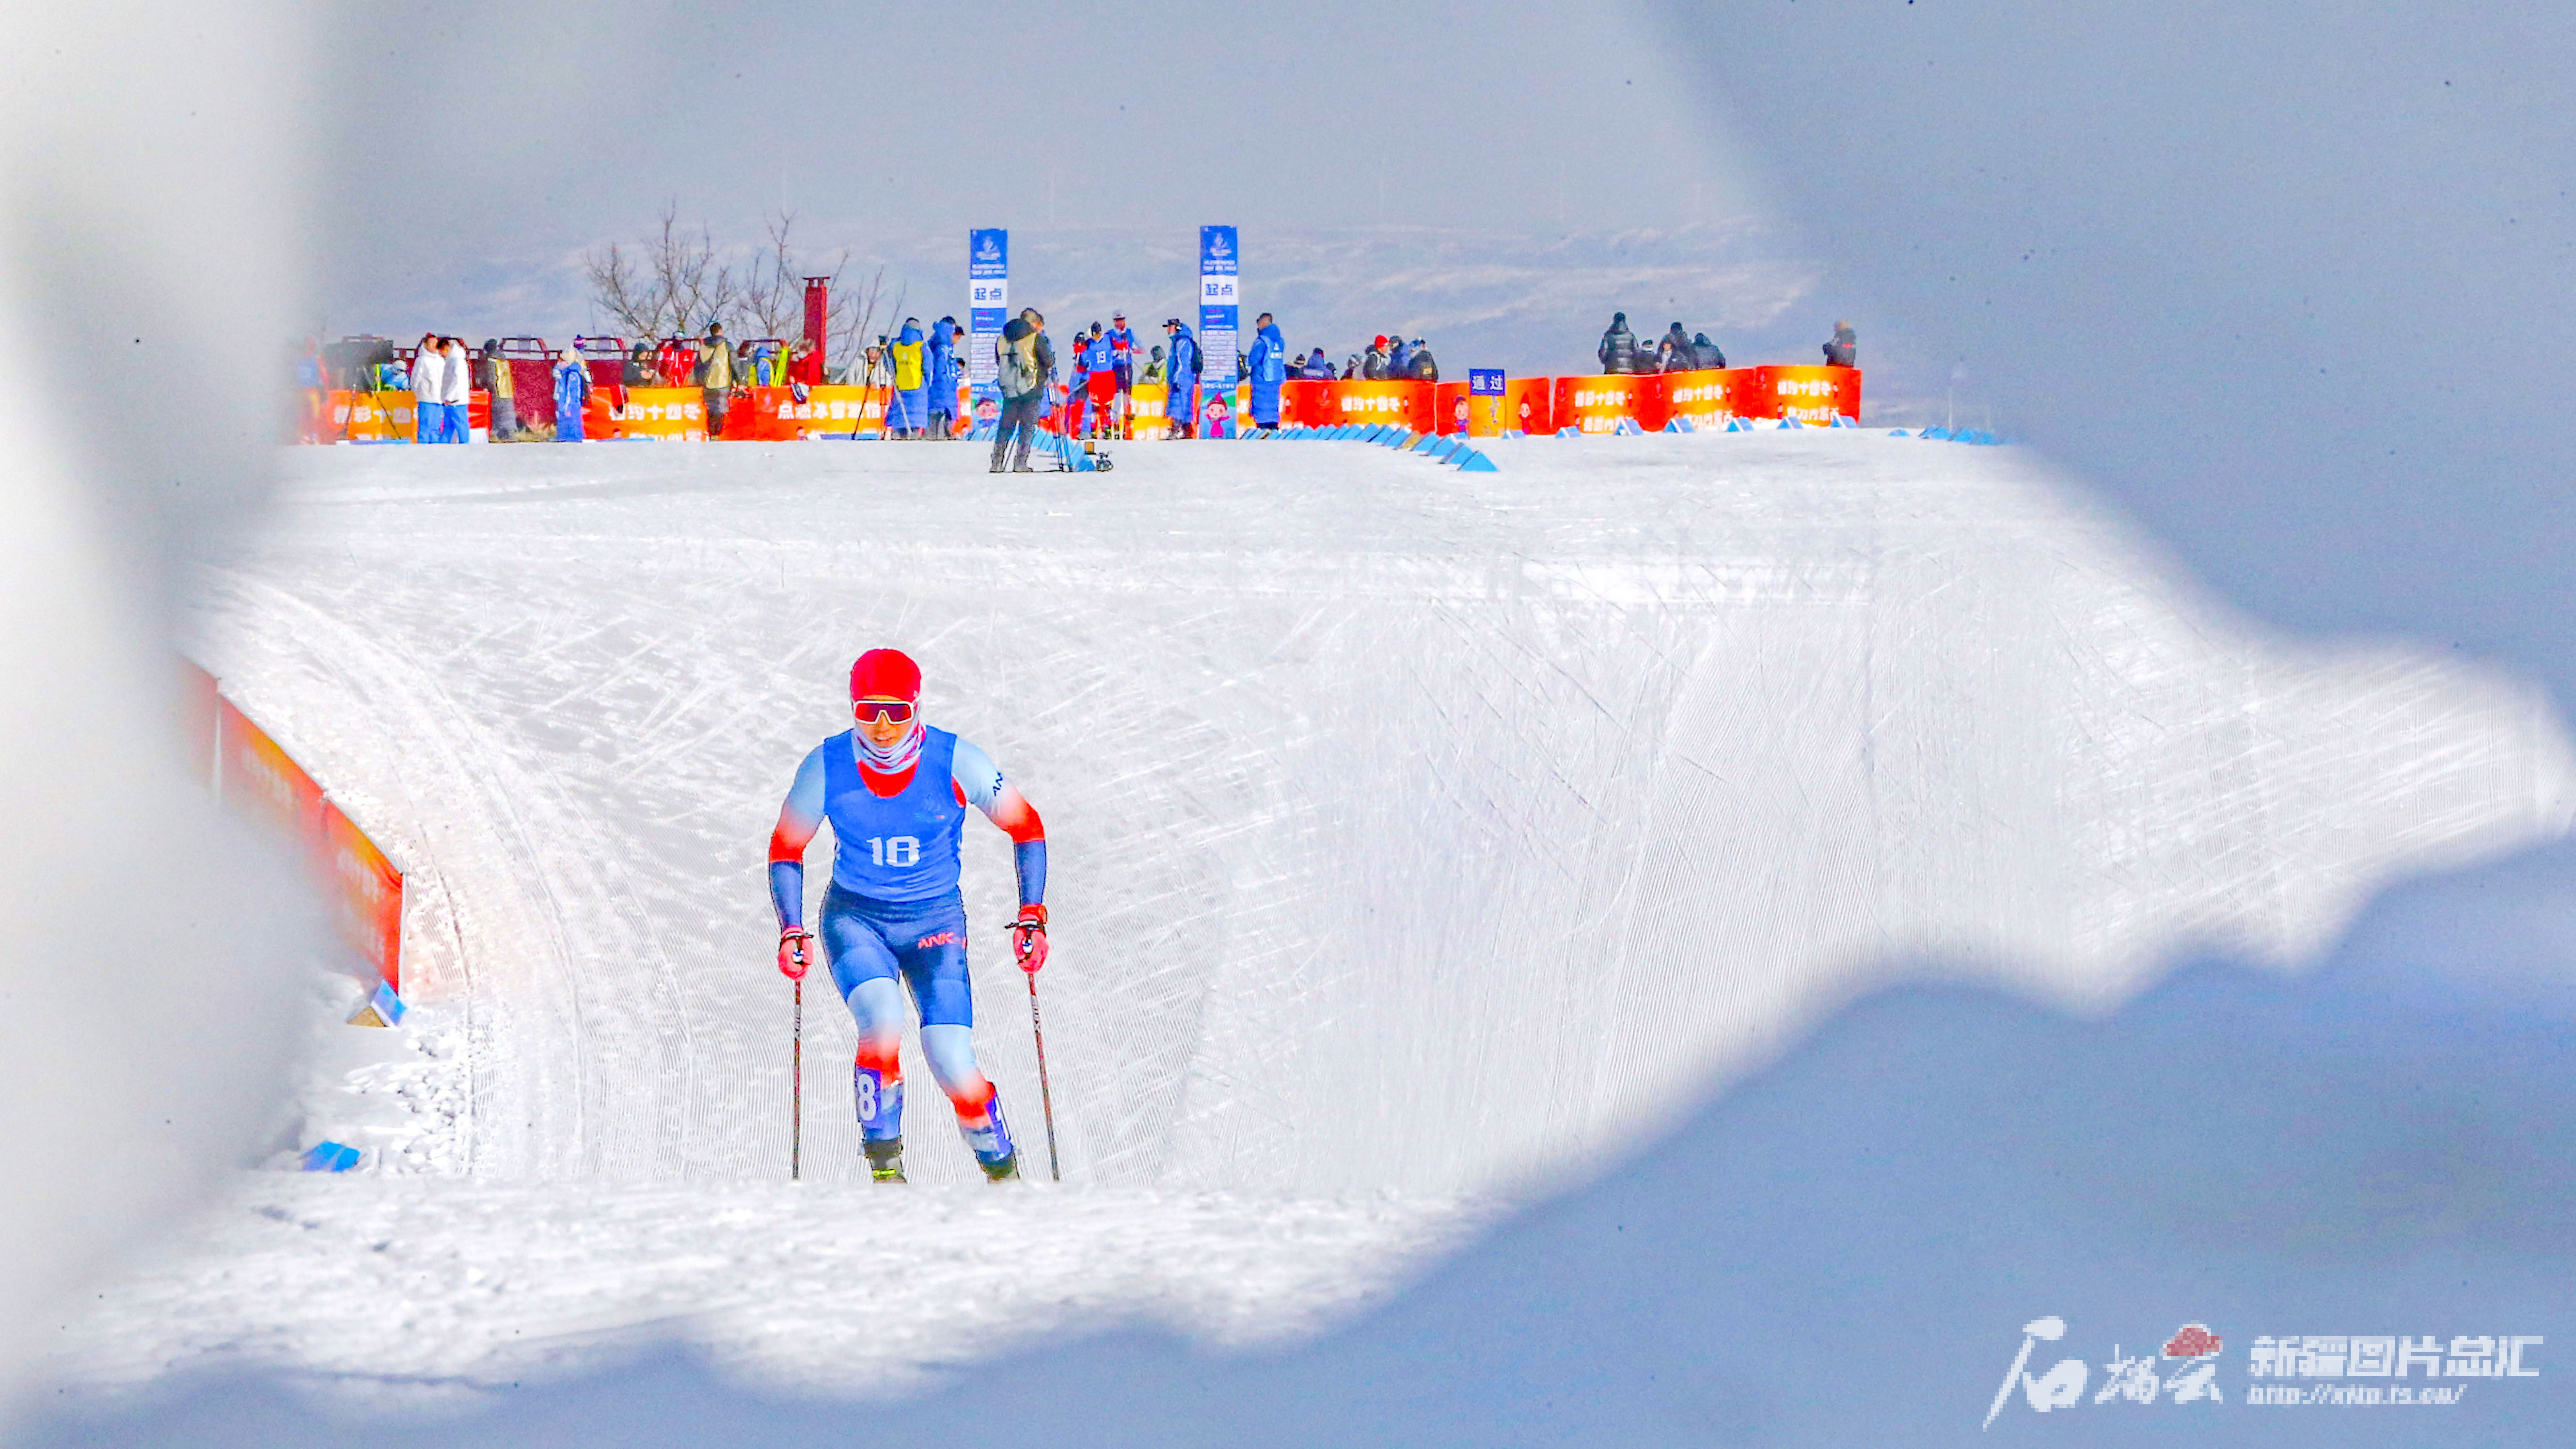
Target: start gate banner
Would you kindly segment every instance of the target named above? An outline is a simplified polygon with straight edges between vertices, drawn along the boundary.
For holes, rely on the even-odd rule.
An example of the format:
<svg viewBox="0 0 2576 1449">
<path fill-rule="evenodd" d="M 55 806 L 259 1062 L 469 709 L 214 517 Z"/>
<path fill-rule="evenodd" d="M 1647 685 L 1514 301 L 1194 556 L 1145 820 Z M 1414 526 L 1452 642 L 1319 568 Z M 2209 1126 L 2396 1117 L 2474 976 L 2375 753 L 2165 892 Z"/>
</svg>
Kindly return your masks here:
<svg viewBox="0 0 2576 1449">
<path fill-rule="evenodd" d="M 979 400 L 990 395 L 998 404 L 996 347 L 1008 318 L 1007 229 L 989 228 L 970 230 L 969 272 L 970 304 L 965 377 Z"/>
<path fill-rule="evenodd" d="M 1435 384 L 1422 381 L 1339 380 L 1320 383 L 1324 416 L 1316 421 L 1319 427 L 1347 424 L 1400 424 L 1422 434 L 1434 430 Z"/>
<path fill-rule="evenodd" d="M 1239 238 L 1235 226 L 1206 225 L 1201 227 L 1200 248 L 1201 281 L 1198 343 L 1204 380 L 1229 378 L 1235 375 L 1239 313 Z"/>
<path fill-rule="evenodd" d="M 1586 434 L 1613 432 L 1624 418 L 1643 431 L 1659 431 L 1666 422 L 1665 376 L 1660 374 L 1561 377 L 1557 381 L 1553 423 L 1558 431 L 1571 426 Z"/>
<path fill-rule="evenodd" d="M 622 417 L 616 421 L 617 437 L 665 440 L 703 440 L 706 436 L 704 391 L 694 387 L 638 387 L 626 389 L 627 398 Z"/>
<path fill-rule="evenodd" d="M 1859 369 L 1816 365 L 1812 366 L 1768 366 L 1752 369 L 1759 410 L 1746 408 L 1748 415 L 1766 418 L 1785 418 L 1826 426 L 1838 415 L 1858 421 L 1861 397 L 1861 374 Z"/>
<path fill-rule="evenodd" d="M 1695 424 L 1714 421 L 1721 422 L 1728 416 L 1758 416 L 1751 409 L 1756 368 L 1694 370 L 1664 375 L 1669 418 L 1688 418 Z"/>
</svg>

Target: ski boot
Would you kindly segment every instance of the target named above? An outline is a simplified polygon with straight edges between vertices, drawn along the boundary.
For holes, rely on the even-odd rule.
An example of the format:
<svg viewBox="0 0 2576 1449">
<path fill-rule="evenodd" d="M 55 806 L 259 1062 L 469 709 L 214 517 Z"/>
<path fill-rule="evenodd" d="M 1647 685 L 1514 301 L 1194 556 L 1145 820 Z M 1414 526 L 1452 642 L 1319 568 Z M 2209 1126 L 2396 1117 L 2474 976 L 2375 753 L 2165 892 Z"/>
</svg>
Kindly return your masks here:
<svg viewBox="0 0 2576 1449">
<path fill-rule="evenodd" d="M 863 1144 L 873 1180 L 878 1183 L 904 1184 L 907 1180 L 902 1166 L 902 1140 L 898 1137 L 881 1141 L 868 1139 Z"/>
<path fill-rule="evenodd" d="M 997 1092 L 986 1102 L 981 1123 L 961 1120 L 960 1127 L 966 1142 L 989 1181 L 998 1183 L 1019 1179 L 1015 1144 L 1003 1118 Z"/>
</svg>

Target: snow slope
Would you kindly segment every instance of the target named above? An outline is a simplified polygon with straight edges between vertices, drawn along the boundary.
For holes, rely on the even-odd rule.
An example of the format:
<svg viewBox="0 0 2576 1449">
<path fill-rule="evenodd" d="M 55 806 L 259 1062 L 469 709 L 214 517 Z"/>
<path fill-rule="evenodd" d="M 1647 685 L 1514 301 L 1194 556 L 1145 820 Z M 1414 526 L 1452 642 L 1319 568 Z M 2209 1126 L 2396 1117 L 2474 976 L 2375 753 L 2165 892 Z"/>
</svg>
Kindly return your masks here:
<svg viewBox="0 0 2576 1449">
<path fill-rule="evenodd" d="M 2312 645 L 2266 637 L 2172 579 L 2152 552 L 2026 454 L 1841 431 L 1502 443 L 1482 476 L 1352 443 L 1134 446 L 1110 475 L 986 476 L 979 448 L 821 445 L 308 450 L 269 531 L 202 584 L 201 649 L 235 693 L 412 872 L 412 995 L 461 1034 L 453 1150 L 397 1153 L 388 1171 L 459 1162 L 478 1184 L 295 1187 L 317 1255 L 363 1255 L 372 1220 L 398 1221 L 411 1250 L 482 1270 L 290 1299 L 227 1275 L 261 1229 L 245 1206 L 67 1334 L 60 1368 L 111 1377 L 243 1347 L 337 1370 L 335 1317 L 476 1301 L 511 1325 L 413 1364 L 420 1378 L 506 1371 L 509 1336 L 547 1331 L 543 1295 L 495 1296 L 487 1280 L 547 1263 L 695 1256 L 698 1293 L 719 1294 L 745 1249 L 717 1220 L 785 1172 L 788 992 L 774 973 L 760 862 L 778 798 L 800 754 L 840 724 L 842 675 L 860 647 L 898 643 L 924 661 L 930 718 L 988 746 L 1048 818 L 1057 932 L 1044 990 L 1069 1198 L 1032 1191 L 984 1253 L 1132 1219 L 1177 1262 L 1213 1219 L 1188 1204 L 1225 1193 L 1215 1219 L 1354 1224 L 1332 1253 L 1278 1237 L 1282 1315 L 1387 1274 L 1387 1255 L 1445 1241 L 1461 1204 L 1580 1171 L 1772 1058 L 1824 1013 L 1915 963 L 2093 1012 L 2135 993 L 2164 958 L 2201 944 L 2287 968 L 2321 946 L 2376 884 L 2562 833 L 2569 815 L 2569 744 L 2537 692 L 2492 672 L 2400 645 Z M 979 1047 L 1033 1144 L 1036 1084 L 1019 979 L 994 950 L 1011 891 L 1002 837 L 970 822 L 966 891 L 978 940 Z M 915 1209 L 856 1197 L 845 1014 L 820 991 L 808 1005 L 806 1154 L 815 1210 L 899 1233 Z M 594 1335 L 673 1319 L 674 1269 L 572 1314 Z M 972 1169 L 945 1123 L 924 1111 L 911 1129 L 916 1183 L 961 1184 Z M 592 1233 L 486 1231 L 545 1202 L 599 1204 Z M 900 1290 L 901 1313 L 974 1317 L 927 1279 Z M 1152 1290 L 1065 1291 L 1063 1315 L 1152 1301 Z M 1194 1269 L 1209 1282 L 1251 1271 L 1229 1250 Z M 705 1210 L 696 1237 L 644 1225 Z"/>
<path fill-rule="evenodd" d="M 1520 443 L 1481 477 L 1350 443 L 1131 447 L 1111 475 L 989 478 L 974 447 L 525 447 L 299 453 L 292 499 L 255 553 L 207 581 L 205 646 L 232 686 L 425 881 L 415 995 L 465 1001 L 473 1017 L 473 1172 L 489 1179 L 766 1180 L 786 1157 L 788 992 L 772 971 L 761 862 L 777 799 L 802 752 L 839 725 L 847 659 L 871 643 L 899 643 L 924 660 L 931 718 L 986 744 L 1047 815 L 1054 846 L 1053 1062 L 1070 1181 L 1222 1188 L 1484 1188 L 1594 1150 L 1766 1055 L 1891 954 L 1929 955 L 2068 1003 L 2106 1004 L 2186 941 L 2286 963 L 2323 941 L 2375 879 L 2526 841 L 2565 822 L 2568 749 L 2536 693 L 2402 648 L 2304 648 L 2261 638 L 2156 574 L 2152 558 L 2016 453 L 1826 432 Z M 808 1148 L 826 1181 L 854 1171 L 842 1013 L 814 1009 Z M 1017 974 L 979 952 L 979 1045 L 1028 1120 L 1034 1072 Z M 1008 850 L 978 825 L 968 859 L 971 918 L 991 941 L 1008 915 Z M 965 1156 L 920 1127 L 922 1172 L 953 1180 Z"/>
</svg>

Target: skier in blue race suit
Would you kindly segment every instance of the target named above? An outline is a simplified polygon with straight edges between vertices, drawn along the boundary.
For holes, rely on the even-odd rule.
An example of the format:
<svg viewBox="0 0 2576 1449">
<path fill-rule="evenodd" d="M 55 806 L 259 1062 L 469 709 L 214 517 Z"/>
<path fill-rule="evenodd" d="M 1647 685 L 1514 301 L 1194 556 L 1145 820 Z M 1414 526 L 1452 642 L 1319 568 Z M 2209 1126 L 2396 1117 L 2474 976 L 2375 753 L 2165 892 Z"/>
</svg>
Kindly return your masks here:
<svg viewBox="0 0 2576 1449">
<path fill-rule="evenodd" d="M 1256 338 L 1247 356 L 1250 387 L 1250 406 L 1255 426 L 1266 432 L 1278 428 L 1282 386 L 1288 375 L 1284 339 L 1271 314 L 1265 312 L 1258 318 Z"/>
<path fill-rule="evenodd" d="M 947 440 L 954 436 L 959 378 L 955 350 L 959 330 L 953 316 L 944 316 L 933 327 L 928 346 L 930 373 L 928 407 L 930 437 Z"/>
<path fill-rule="evenodd" d="M 865 1153 L 876 1181 L 901 1183 L 903 1090 L 899 1054 L 905 990 L 919 1013 L 922 1050 L 936 1081 L 953 1106 L 967 1144 L 990 1180 L 1017 1177 L 1017 1156 L 994 1086 L 979 1070 L 972 1045 L 973 1008 L 960 880 L 960 841 L 965 808 L 972 804 L 1012 837 L 1021 905 L 1011 930 L 1014 958 L 1025 972 L 1036 973 L 1046 961 L 1046 850 L 1040 817 L 979 747 L 919 720 L 920 670 L 907 655 L 877 648 L 860 656 L 849 677 L 855 728 L 830 737 L 804 757 L 784 803 L 770 845 L 769 885 L 780 928 L 778 969 L 801 982 L 810 964 L 813 935 L 803 927 L 803 853 L 827 819 L 835 836 L 832 876 L 818 924 L 828 967 L 858 1026 L 853 1086 Z"/>
</svg>

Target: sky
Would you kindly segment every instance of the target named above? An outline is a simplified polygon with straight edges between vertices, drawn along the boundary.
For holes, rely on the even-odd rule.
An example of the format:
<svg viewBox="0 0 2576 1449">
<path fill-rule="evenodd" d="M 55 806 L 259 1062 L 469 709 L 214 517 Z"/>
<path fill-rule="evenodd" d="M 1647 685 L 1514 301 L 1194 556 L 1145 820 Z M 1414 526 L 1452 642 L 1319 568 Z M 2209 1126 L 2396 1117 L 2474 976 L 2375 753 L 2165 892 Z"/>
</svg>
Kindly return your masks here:
<svg viewBox="0 0 2576 1449">
<path fill-rule="evenodd" d="M 853 253 L 852 277 L 886 265 L 886 287 L 925 320 L 963 310 L 967 230 L 1000 225 L 1012 231 L 1014 300 L 1086 322 L 1123 308 L 1142 325 L 1194 311 L 1197 228 L 1208 222 L 1241 227 L 1245 318 L 1274 309 L 1293 342 L 1341 357 L 1390 327 L 1428 337 L 1447 367 L 1585 368 L 1612 310 L 1647 307 L 1765 360 L 1807 360 L 1834 320 L 1812 263 L 1784 244 L 1646 13 L 1631 5 L 1534 7 L 1506 21 L 1462 8 L 1327 1 L 1278 13 L 1150 3 L 1112 8 L 1002 3 L 970 25 L 930 6 L 783 4 L 707 12 L 683 6 L 352 6 L 333 27 L 322 79 L 332 118 L 316 318 L 332 331 L 570 332 L 596 325 L 577 260 L 586 247 L 643 237 L 666 205 L 728 242 L 758 243 L 766 217 L 788 211 L 807 257 Z M 387 124 L 425 94 L 458 118 L 426 152 Z"/>
</svg>

